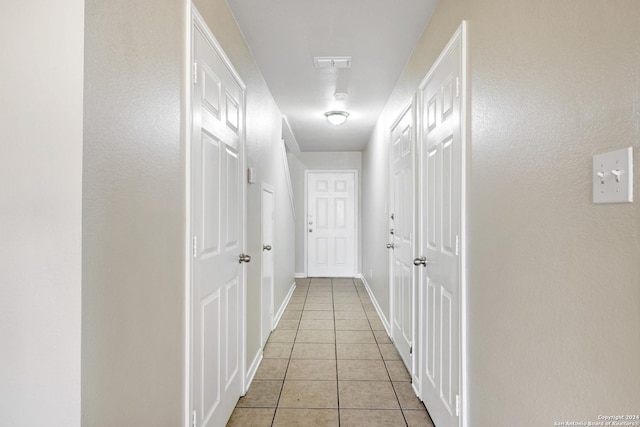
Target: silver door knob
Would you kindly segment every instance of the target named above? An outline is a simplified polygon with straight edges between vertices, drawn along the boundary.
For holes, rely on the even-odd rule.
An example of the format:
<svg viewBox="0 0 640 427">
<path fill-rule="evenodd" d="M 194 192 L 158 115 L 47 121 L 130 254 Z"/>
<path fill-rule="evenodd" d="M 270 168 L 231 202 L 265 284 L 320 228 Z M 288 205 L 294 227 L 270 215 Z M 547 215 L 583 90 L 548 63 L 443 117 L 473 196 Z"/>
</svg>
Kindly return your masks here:
<svg viewBox="0 0 640 427">
<path fill-rule="evenodd" d="M 413 262 L 415 266 L 421 266 L 421 265 L 426 267 L 426 266 L 428 262 L 425 257 L 414 258 Z"/>
<path fill-rule="evenodd" d="M 271 245 L 267 245 L 263 246 L 263 252 L 264 250 L 268 251 L 271 251 L 272 248 Z"/>
<path fill-rule="evenodd" d="M 386 245 L 387 249 L 394 249 L 395 247 L 396 246 L 392 243 L 389 243 Z"/>
<path fill-rule="evenodd" d="M 240 254 L 239 257 L 239 263 L 245 262 L 247 263 L 251 261 L 251 256 L 246 254 Z"/>
</svg>

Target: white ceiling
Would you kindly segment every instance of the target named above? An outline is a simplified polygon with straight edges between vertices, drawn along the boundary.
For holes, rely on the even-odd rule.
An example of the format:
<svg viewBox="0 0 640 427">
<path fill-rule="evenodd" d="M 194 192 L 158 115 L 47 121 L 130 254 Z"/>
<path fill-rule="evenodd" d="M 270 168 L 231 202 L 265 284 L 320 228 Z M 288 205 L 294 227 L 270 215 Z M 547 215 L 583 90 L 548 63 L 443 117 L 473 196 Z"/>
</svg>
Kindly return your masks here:
<svg viewBox="0 0 640 427">
<path fill-rule="evenodd" d="M 358 151 L 364 148 L 370 136 L 377 119 L 438 0 L 227 0 L 264 77 L 281 111 L 286 117 L 302 151 Z M 352 56 L 352 66 L 349 70 L 327 69 L 315 69 L 312 61 L 314 56 Z M 329 125 L 323 114 L 330 110 L 344 110 L 351 113 L 346 123 L 339 126 Z M 337 86 L 347 88 L 349 96 L 346 101 L 337 101 L 333 95 Z"/>
</svg>

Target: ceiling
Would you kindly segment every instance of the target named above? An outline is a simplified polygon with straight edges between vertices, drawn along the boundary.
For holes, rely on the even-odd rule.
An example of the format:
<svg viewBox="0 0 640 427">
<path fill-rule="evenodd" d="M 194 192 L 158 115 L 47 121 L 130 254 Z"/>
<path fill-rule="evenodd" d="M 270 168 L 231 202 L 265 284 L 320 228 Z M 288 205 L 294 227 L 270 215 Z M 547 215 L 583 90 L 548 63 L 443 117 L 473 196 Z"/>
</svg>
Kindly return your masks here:
<svg viewBox="0 0 640 427">
<path fill-rule="evenodd" d="M 287 120 L 302 151 L 358 151 L 363 149 L 392 90 L 438 0 L 327 0 L 323 1 L 301 0 L 227 0 L 280 110 Z M 351 69 L 314 69 L 313 57 L 347 57 L 351 57 Z M 346 110 L 350 115 L 347 122 L 339 126 L 329 124 L 323 114 L 331 110 Z M 334 96 L 336 89 L 349 92 L 346 101 L 337 101 Z"/>
</svg>

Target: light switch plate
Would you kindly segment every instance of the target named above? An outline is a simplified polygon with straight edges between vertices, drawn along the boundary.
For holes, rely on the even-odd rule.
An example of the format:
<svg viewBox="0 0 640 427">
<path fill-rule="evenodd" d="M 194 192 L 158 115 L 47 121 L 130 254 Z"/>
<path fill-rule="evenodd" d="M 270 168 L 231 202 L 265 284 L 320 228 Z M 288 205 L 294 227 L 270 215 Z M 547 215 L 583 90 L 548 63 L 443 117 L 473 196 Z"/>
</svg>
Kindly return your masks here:
<svg viewBox="0 0 640 427">
<path fill-rule="evenodd" d="M 627 148 L 593 156 L 593 202 L 598 204 L 605 203 L 618 203 L 633 202 L 633 154 L 632 147 Z"/>
</svg>

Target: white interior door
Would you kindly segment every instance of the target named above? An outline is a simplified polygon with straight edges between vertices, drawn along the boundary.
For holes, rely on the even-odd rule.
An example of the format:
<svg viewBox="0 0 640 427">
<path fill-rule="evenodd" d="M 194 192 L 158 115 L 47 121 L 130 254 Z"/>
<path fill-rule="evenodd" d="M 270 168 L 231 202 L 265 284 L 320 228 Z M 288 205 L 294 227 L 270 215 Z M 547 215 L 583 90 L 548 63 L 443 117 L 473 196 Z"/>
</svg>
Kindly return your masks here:
<svg viewBox="0 0 640 427">
<path fill-rule="evenodd" d="M 243 116 L 244 90 L 231 72 L 204 24 L 196 18 L 193 30 L 193 54 L 197 65 L 192 94 L 191 185 L 193 246 L 192 251 L 192 280 L 191 391 L 195 425 L 199 427 L 217 427 L 225 424 L 243 391 L 244 264 L 238 261 L 243 248 L 244 227 L 243 214 Z"/>
<path fill-rule="evenodd" d="M 421 336 L 423 340 L 422 398 L 437 427 L 459 426 L 461 316 L 461 263 L 460 248 L 462 225 L 462 192 L 463 160 L 461 106 L 462 37 L 459 31 L 434 66 L 421 86 L 421 136 L 419 141 L 420 159 L 420 212 L 421 222 L 420 251 L 427 268 L 420 268 L 421 315 Z"/>
<path fill-rule="evenodd" d="M 273 300 L 274 270 L 274 253 L 275 249 L 273 246 L 275 221 L 274 214 L 274 191 L 270 188 L 263 186 L 262 193 L 262 263 L 262 275 L 261 298 L 262 303 L 261 328 L 261 341 L 263 348 L 273 328 L 274 306 Z"/>
<path fill-rule="evenodd" d="M 307 273 L 309 277 L 354 277 L 356 273 L 356 171 L 308 171 L 307 176 Z"/>
<path fill-rule="evenodd" d="M 392 339 L 410 373 L 414 373 L 412 355 L 413 327 L 413 305 L 414 298 L 413 283 L 414 267 L 413 263 L 414 253 L 413 243 L 414 229 L 414 210 L 413 151 L 413 110 L 411 106 L 403 111 L 391 130 L 391 205 L 390 227 L 391 273 L 392 329 L 391 333 Z"/>
</svg>

